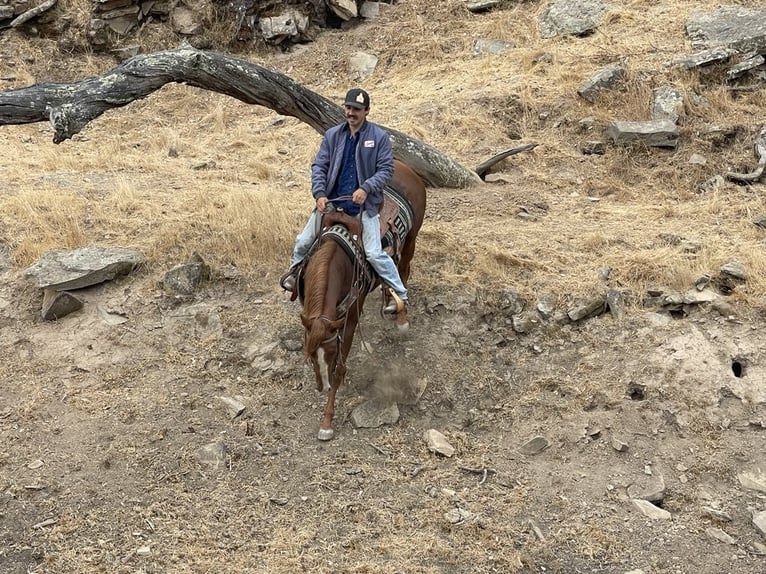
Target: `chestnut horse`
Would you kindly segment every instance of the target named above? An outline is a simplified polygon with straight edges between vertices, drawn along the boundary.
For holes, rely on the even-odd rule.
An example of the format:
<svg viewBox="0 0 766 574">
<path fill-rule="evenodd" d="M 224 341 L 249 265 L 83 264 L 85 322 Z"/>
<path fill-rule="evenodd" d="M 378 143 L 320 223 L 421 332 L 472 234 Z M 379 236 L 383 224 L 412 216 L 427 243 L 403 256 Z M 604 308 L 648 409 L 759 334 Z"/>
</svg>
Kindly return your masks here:
<svg viewBox="0 0 766 574">
<path fill-rule="evenodd" d="M 318 435 L 318 440 L 330 440 L 334 433 L 332 426 L 336 393 L 344 381 L 347 369 L 346 362 L 367 294 L 379 283 L 362 255 L 355 258 L 335 239 L 324 235 L 309 258 L 300 280 L 303 304 L 301 318 L 304 328 L 304 354 L 312 363 L 316 379 L 317 391 L 327 391 L 327 400 Z M 408 214 L 406 226 L 402 228 L 402 218 L 395 220 L 404 239 L 395 251 L 401 252 L 397 265 L 402 281 L 406 285 L 410 272 L 410 265 L 415 249 L 416 238 L 424 218 L 426 199 L 425 187 L 419 176 L 405 164 L 395 160 L 394 176 L 389 186 L 398 192 L 399 201 L 407 201 L 401 207 Z M 404 330 L 408 325 L 405 308 L 395 316 L 398 327 Z M 381 219 L 387 210 L 386 202 L 390 201 L 387 196 L 381 211 Z M 344 233 L 349 237 L 356 239 L 355 233 Z"/>
</svg>

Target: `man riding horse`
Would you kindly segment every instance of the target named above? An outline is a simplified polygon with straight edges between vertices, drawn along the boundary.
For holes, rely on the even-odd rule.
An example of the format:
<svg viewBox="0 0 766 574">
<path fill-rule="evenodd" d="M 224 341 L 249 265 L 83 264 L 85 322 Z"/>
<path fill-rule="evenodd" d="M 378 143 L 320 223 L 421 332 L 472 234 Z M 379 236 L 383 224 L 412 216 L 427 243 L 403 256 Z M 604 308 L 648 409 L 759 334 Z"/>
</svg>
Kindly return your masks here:
<svg viewBox="0 0 766 574">
<path fill-rule="evenodd" d="M 316 201 L 316 206 L 303 230 L 297 235 L 290 268 L 279 282 L 286 291 L 295 292 L 298 269 L 306 257 L 320 232 L 322 216 L 332 210 L 341 210 L 355 218 L 361 213 L 362 239 L 366 258 L 383 283 L 390 288 L 391 300 L 383 309 L 384 313 L 393 314 L 402 312 L 406 307 L 408 296 L 396 265 L 390 255 L 383 250 L 381 242 L 379 209 L 384 199 L 383 189 L 391 182 L 394 172 L 393 150 L 388 133 L 383 128 L 367 120 L 371 99 L 366 91 L 356 88 L 348 91 L 344 103 L 346 121 L 327 130 L 312 165 L 312 194 Z"/>
</svg>

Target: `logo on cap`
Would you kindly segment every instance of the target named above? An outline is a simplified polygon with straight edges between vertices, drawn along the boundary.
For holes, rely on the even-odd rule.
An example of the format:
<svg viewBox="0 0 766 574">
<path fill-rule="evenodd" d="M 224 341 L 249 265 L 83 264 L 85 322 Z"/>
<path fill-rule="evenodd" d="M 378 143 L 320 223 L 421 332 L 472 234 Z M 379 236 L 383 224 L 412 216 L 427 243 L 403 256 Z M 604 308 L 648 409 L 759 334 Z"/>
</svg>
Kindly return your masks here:
<svg viewBox="0 0 766 574">
<path fill-rule="evenodd" d="M 356 102 L 361 103 L 359 104 L 364 104 L 365 98 L 364 99 L 364 94 L 361 92 L 359 92 L 356 97 Z"/>
</svg>

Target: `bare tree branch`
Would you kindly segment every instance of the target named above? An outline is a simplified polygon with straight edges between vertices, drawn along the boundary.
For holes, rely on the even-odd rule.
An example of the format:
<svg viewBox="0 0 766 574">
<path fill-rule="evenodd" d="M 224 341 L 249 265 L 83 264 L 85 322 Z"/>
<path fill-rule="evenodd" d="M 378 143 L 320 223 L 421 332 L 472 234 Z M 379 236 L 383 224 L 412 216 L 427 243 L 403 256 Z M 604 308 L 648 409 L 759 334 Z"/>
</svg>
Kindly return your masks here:
<svg viewBox="0 0 766 574">
<path fill-rule="evenodd" d="M 135 56 L 102 75 L 87 78 L 75 83 L 44 83 L 0 93 L 0 125 L 50 121 L 54 131 L 53 141 L 58 144 L 78 133 L 91 121 L 110 109 L 126 105 L 135 100 L 143 98 L 170 82 L 181 83 L 225 94 L 249 104 L 265 106 L 281 114 L 296 117 L 322 134 L 330 127 L 344 121 L 343 109 L 319 94 L 305 88 L 287 76 L 244 60 L 217 53 L 198 50 L 188 46 L 182 46 L 176 49 Z M 481 181 L 476 173 L 462 166 L 435 148 L 392 129 L 386 128 L 391 136 L 395 156 L 412 167 L 431 187 L 464 187 Z"/>
</svg>

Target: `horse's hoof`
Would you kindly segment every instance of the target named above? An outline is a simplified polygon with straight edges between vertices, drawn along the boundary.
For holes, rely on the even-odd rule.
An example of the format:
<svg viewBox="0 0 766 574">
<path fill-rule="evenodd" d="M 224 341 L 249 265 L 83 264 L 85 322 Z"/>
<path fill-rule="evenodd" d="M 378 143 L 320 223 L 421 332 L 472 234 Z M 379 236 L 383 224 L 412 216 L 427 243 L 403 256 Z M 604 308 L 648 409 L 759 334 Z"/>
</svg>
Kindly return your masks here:
<svg viewBox="0 0 766 574">
<path fill-rule="evenodd" d="M 334 435 L 334 432 L 332 428 L 328 429 L 321 429 L 321 427 L 318 433 L 318 440 L 323 441 L 328 441 L 332 439 Z"/>
<path fill-rule="evenodd" d="M 397 328 L 401 333 L 408 331 L 409 327 L 409 322 L 407 321 L 403 323 L 397 323 Z"/>
</svg>

